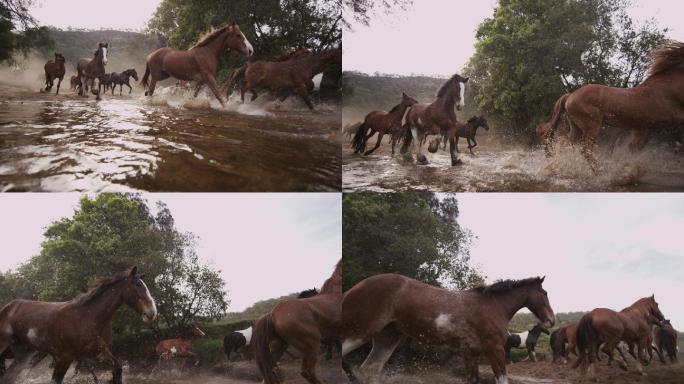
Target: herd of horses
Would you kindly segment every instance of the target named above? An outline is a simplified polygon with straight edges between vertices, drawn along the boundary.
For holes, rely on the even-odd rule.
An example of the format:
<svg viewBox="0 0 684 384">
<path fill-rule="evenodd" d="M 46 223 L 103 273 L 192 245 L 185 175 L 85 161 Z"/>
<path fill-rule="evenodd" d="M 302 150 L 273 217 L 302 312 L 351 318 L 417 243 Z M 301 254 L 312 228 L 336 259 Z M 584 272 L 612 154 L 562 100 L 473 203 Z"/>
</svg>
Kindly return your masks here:
<svg viewBox="0 0 684 384">
<path fill-rule="evenodd" d="M 254 53 L 254 48 L 234 21 L 220 28 L 213 29 L 200 38 L 194 46 L 187 50 L 179 50 L 167 47 L 158 49 L 147 56 L 146 67 L 141 83 L 145 88 L 145 96 L 153 96 L 158 82 L 172 77 L 180 81 L 196 83 L 194 96 L 197 97 L 202 87 L 206 85 L 221 104 L 225 106 L 226 100 L 224 95 L 229 96 L 236 88 L 240 90 L 243 103 L 245 92 L 252 92 L 252 102 L 258 97 L 258 91 L 268 91 L 283 101 L 291 94 L 299 96 L 311 110 L 315 108 L 309 96 L 314 88 L 313 77 L 327 70 L 342 72 L 342 48 L 327 49 L 320 52 L 315 52 L 301 48 L 269 60 L 254 61 L 231 72 L 230 79 L 225 82 L 223 86 L 219 86 L 216 77 L 220 57 L 227 49 L 246 57 L 251 57 Z M 89 88 L 99 101 L 102 90 L 107 91 L 110 87 L 113 95 L 116 86 L 120 85 L 120 96 L 125 84 L 132 93 L 131 77 L 138 82 L 138 75 L 135 69 L 128 69 L 120 73 L 105 73 L 108 60 L 108 43 L 100 42 L 91 59 L 79 59 L 76 69 L 77 74 L 71 77 L 71 88 L 78 91 L 79 96 L 85 96 Z M 55 58 L 45 64 L 45 92 L 50 92 L 53 86 L 54 80 L 57 80 L 56 95 L 66 72 L 64 55 L 55 52 Z"/>
<path fill-rule="evenodd" d="M 480 382 L 478 366 L 482 358 L 488 361 L 498 383 L 508 383 L 506 365 L 510 360 L 510 348 L 525 347 L 533 361 L 537 360 L 534 349 L 541 333 L 548 333 L 556 323 L 556 317 L 543 286 L 545 277 L 501 281 L 461 291 L 454 291 L 426 284 L 398 274 L 381 274 L 366 278 L 345 292 L 342 291 L 341 260 L 318 292 L 314 289 L 303 292 L 296 298 L 282 301 L 247 329 L 231 332 L 223 340 L 227 361 L 232 353 L 250 351 L 265 384 L 277 384 L 284 380 L 277 363 L 289 347 L 296 349 L 301 359 L 301 376 L 310 384 L 322 384 L 315 371 L 322 345 L 338 345 L 342 358 L 342 367 L 352 383 L 378 382 L 385 365 L 397 347 L 409 338 L 425 344 L 449 348 L 464 360 L 468 384 Z M 12 384 L 26 365 L 34 365 L 49 354 L 54 360 L 52 382 L 60 384 L 72 363 L 105 362 L 112 366 L 113 384 L 122 384 L 122 362 L 111 353 L 113 315 L 124 304 L 140 314 L 142 321 L 149 323 L 157 319 L 157 306 L 136 267 L 128 271 L 98 281 L 95 287 L 67 302 L 42 302 L 16 299 L 0 309 L 0 354 L 13 353 L 13 362 L 5 371 L 4 357 L 0 362 L 0 384 Z M 555 362 L 573 351 L 578 357 L 573 367 L 584 365 L 590 376 L 600 352 L 606 354 L 611 363 L 615 349 L 619 351 L 621 367 L 626 369 L 624 349 L 635 358 L 638 371 L 644 375 L 642 365 L 650 362 L 653 348 L 664 363 L 663 349 L 675 363 L 677 334 L 662 313 L 654 296 L 641 299 L 619 312 L 604 308 L 597 308 L 585 314 L 577 323 L 561 327 L 551 333 L 550 342 Z M 154 348 L 160 363 L 177 358 L 195 358 L 192 348 L 193 339 L 206 336 L 199 328 L 193 327 L 191 337 L 163 340 Z M 540 322 L 528 332 L 513 335 L 507 326 L 515 314 L 526 307 Z M 368 343 L 373 346 L 360 367 L 353 366 L 348 355 Z M 90 370 L 97 383 L 97 377 L 91 365 Z"/>
<path fill-rule="evenodd" d="M 596 173 L 599 164 L 593 154 L 593 148 L 601 127 L 608 126 L 619 128 L 632 132 L 634 137 L 629 149 L 640 150 L 647 144 L 653 131 L 666 128 L 684 128 L 684 42 L 671 42 L 652 51 L 652 62 L 646 80 L 638 86 L 626 89 L 594 84 L 586 85 L 562 96 L 555 102 L 550 120 L 538 126 L 536 132 L 548 156 L 552 156 L 552 147 L 558 134 L 567 136 L 570 142 L 582 144 L 582 153 Z M 464 106 L 464 92 L 468 79 L 455 74 L 440 88 L 434 101 L 430 104 L 420 103 L 404 94 L 401 102 L 389 111 L 374 111 L 367 114 L 363 122 L 350 127 L 355 131 L 351 144 L 354 152 L 368 155 L 378 148 L 384 135 L 391 135 L 392 155 L 396 144 L 403 140 L 402 152 L 410 154 L 414 144 L 418 146 L 418 162 L 425 164 L 427 160 L 422 153 L 421 146 L 426 141 L 430 143 L 429 150 L 432 154 L 437 151 L 440 140 L 450 143 L 452 167 L 461 163 L 456 157 L 458 137 L 467 137 L 470 151 L 477 143 L 473 140 L 478 126 L 489 128 L 484 117 L 479 117 L 481 124 L 475 124 L 474 117 L 467 121 L 472 123 L 468 129 L 457 120 L 454 107 L 459 110 Z M 377 131 L 378 137 L 375 148 L 365 151 L 366 143 Z"/>
</svg>

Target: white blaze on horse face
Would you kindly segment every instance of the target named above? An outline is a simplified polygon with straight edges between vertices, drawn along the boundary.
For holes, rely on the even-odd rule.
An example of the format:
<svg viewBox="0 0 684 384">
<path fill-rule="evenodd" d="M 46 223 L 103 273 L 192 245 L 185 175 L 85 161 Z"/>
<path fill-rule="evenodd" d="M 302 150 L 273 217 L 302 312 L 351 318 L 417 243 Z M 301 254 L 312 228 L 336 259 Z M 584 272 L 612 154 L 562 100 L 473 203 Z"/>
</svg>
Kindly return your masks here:
<svg viewBox="0 0 684 384">
<path fill-rule="evenodd" d="M 342 356 L 344 356 L 350 352 L 358 348 L 364 344 L 363 340 L 361 339 L 345 339 L 342 344 L 342 353 L 341 351 Z"/>
<path fill-rule="evenodd" d="M 155 320 L 157 316 L 157 310 L 155 301 L 153 297 L 152 297 L 148 288 L 144 281 L 140 280 L 142 284 L 145 289 L 146 298 L 149 304 L 149 306 L 144 310 L 143 315 L 143 322 L 150 322 Z"/>
<path fill-rule="evenodd" d="M 103 64 L 106 65 L 108 61 L 107 54 L 107 48 L 105 47 L 102 48 L 103 54 Z"/>
<path fill-rule="evenodd" d="M 466 86 L 464 82 L 461 82 L 459 83 L 460 87 L 460 94 L 459 107 L 462 108 L 465 106 L 465 102 L 464 98 L 465 92 L 465 86 Z"/>
<path fill-rule="evenodd" d="M 247 49 L 247 55 L 245 56 L 252 56 L 254 52 L 253 46 L 251 44 L 244 34 L 241 32 L 243 38 Z"/>
<path fill-rule="evenodd" d="M 454 327 L 452 323 L 451 322 L 451 315 L 449 314 L 440 314 L 435 320 L 435 325 L 437 329 L 438 330 L 443 333 L 445 333 L 452 332 Z"/>
</svg>

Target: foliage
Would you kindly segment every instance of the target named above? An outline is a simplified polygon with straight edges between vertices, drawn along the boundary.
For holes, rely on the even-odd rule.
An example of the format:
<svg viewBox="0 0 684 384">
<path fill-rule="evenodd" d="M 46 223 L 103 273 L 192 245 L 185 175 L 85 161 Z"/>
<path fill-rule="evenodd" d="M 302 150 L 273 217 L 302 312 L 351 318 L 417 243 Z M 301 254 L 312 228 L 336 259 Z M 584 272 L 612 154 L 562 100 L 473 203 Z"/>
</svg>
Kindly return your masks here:
<svg viewBox="0 0 684 384">
<path fill-rule="evenodd" d="M 47 28 L 38 26 L 36 20 L 29 14 L 28 9 L 34 2 L 34 0 L 0 0 L 0 62 L 7 61 L 13 63 L 16 52 L 26 55 L 31 48 L 37 47 L 46 49 L 50 47 L 52 43 L 49 37 Z"/>
<path fill-rule="evenodd" d="M 280 302 L 296 298 L 299 293 L 293 293 L 285 296 L 258 301 L 243 311 L 238 313 L 230 313 L 225 317 L 232 322 L 237 321 L 254 321 L 264 314 L 268 312 L 276 306 Z"/>
<path fill-rule="evenodd" d="M 342 5 L 346 14 L 344 22 L 347 28 L 349 27 L 352 19 L 357 22 L 364 25 L 369 25 L 371 21 L 372 16 L 380 12 L 385 13 L 391 13 L 395 7 L 401 10 L 406 10 L 413 4 L 413 0 L 342 0 Z"/>
<path fill-rule="evenodd" d="M 217 319 L 223 316 L 228 305 L 225 297 L 224 284 L 218 272 L 200 263 L 195 250 L 196 246 L 195 237 L 189 233 L 182 233 L 175 228 L 172 214 L 164 203 L 158 201 L 154 215 L 146 202 L 138 195 L 112 194 L 100 194 L 93 198 L 82 197 L 72 217 L 55 221 L 46 228 L 40 253 L 21 266 L 16 272 L 6 274 L 0 282 L 12 282 L 13 298 L 19 297 L 49 301 L 62 301 L 71 299 L 95 284 L 96 278 L 115 274 L 137 265 L 152 295 L 157 301 L 160 318 L 154 325 L 158 331 L 161 327 L 179 332 L 183 331 L 189 323 L 200 319 Z M 148 332 L 136 313 L 129 309 L 117 312 L 114 322 L 114 334 L 125 339 Z"/>
<path fill-rule="evenodd" d="M 343 252 L 344 288 L 348 289 L 363 279 L 376 274 L 389 272 L 402 274 L 431 284 L 460 289 L 474 285 L 483 281 L 483 277 L 477 269 L 470 264 L 469 248 L 472 236 L 470 232 L 460 227 L 457 221 L 458 209 L 456 198 L 452 196 L 438 196 L 432 193 L 355 193 L 343 195 Z"/>
<path fill-rule="evenodd" d="M 207 337 L 205 338 L 196 339 L 193 343 L 193 351 L 196 355 L 197 360 L 206 366 L 212 366 L 221 363 L 225 358 L 223 347 L 223 341 L 222 337 L 218 338 L 213 338 Z"/>
<path fill-rule="evenodd" d="M 220 0 L 163 0 L 156 11 L 149 23 L 149 29 L 167 36 L 169 46 L 179 49 L 186 49 L 194 45 L 203 34 L 213 27 L 219 27 L 231 21 L 236 21 L 245 35 L 255 48 L 255 59 L 271 58 L 293 47 L 306 47 L 317 51 L 341 45 L 341 14 L 338 0 L 263 0 L 259 1 L 245 0 L 237 0 L 228 2 Z M 245 60 L 226 53 L 222 58 L 221 68 L 237 67 Z"/>
<path fill-rule="evenodd" d="M 478 27 L 476 50 L 465 71 L 479 91 L 475 99 L 479 107 L 501 123 L 503 133 L 519 138 L 534 134 L 533 125 L 549 117 L 552 104 L 561 95 L 588 83 L 596 83 L 622 87 L 633 86 L 643 81 L 649 62 L 649 51 L 665 41 L 666 29 L 661 30 L 651 21 L 637 26 L 625 12 L 630 0 L 500 0 L 493 16 L 484 20 Z"/>
</svg>

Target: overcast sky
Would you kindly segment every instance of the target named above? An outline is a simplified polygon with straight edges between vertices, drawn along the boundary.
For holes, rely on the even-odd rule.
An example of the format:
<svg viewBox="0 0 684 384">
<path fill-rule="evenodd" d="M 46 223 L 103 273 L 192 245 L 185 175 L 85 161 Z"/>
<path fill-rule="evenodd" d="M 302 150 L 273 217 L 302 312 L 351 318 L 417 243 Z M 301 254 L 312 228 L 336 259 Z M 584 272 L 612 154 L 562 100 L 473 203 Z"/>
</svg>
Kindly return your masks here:
<svg viewBox="0 0 684 384">
<path fill-rule="evenodd" d="M 584 311 L 599 307 L 606 307 L 619 310 L 630 305 L 638 299 L 654 294 L 664 314 L 671 319 L 675 328 L 684 329 L 684 307 L 681 302 L 684 291 L 684 194 L 485 194 L 457 194 L 461 214 L 459 222 L 477 235 L 471 251 L 473 262 L 480 264 L 489 281 L 507 278 L 523 278 L 546 274 L 545 288 L 549 293 L 550 302 L 556 312 Z"/>
<path fill-rule="evenodd" d="M 229 311 L 241 311 L 256 301 L 320 286 L 331 274 L 341 255 L 341 195 L 328 193 L 274 194 L 210 194 L 145 194 L 151 206 L 158 200 L 166 201 L 180 230 L 190 231 L 199 236 L 199 255 L 221 271 L 232 302 Z M 45 194 L 4 194 L 0 199 L 0 211 L 6 219 L 0 221 L 0 243 L 4 247 L 0 260 L 0 270 L 5 271 L 18 265 L 39 252 L 43 229 L 55 219 L 72 216 L 80 195 L 72 194 L 49 193 Z"/>
<path fill-rule="evenodd" d="M 372 19 L 369 27 L 354 23 L 351 31 L 345 30 L 343 34 L 344 60 L 344 69 L 372 73 L 376 72 L 401 75 L 420 74 L 448 76 L 460 71 L 474 52 L 475 32 L 480 22 L 491 15 L 498 0 L 456 1 L 432 0 L 414 0 L 413 6 L 405 11 L 398 11 L 389 15 L 378 15 Z M 684 42 L 684 28 L 681 17 L 684 12 L 684 3 L 680 0 L 635 0 L 629 14 L 637 20 L 645 20 L 654 17 L 660 26 L 670 28 L 669 37 Z"/>
<path fill-rule="evenodd" d="M 30 8 L 30 13 L 38 20 L 40 24 L 62 28 L 73 27 L 78 28 L 97 29 L 106 28 L 139 30 L 144 28 L 161 1 L 157 0 L 36 0 L 35 4 Z"/>
</svg>

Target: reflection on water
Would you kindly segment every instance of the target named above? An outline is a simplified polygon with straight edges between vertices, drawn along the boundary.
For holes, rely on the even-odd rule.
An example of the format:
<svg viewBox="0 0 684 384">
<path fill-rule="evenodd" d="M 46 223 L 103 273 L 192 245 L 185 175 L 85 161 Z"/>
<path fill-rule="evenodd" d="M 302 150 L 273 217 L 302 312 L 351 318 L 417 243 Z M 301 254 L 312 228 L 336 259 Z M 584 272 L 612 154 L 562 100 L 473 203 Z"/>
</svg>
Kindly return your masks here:
<svg viewBox="0 0 684 384">
<path fill-rule="evenodd" d="M 152 101 L 136 98 L 106 99 L 100 102 L 73 98 L 50 101 L 48 96 L 41 100 L 15 99 L 0 101 L 0 190 L 60 191 L 110 191 L 133 190 L 168 191 L 314 191 L 339 190 L 341 185 L 339 130 L 340 114 L 332 109 L 310 112 L 304 110 L 267 112 L 253 105 L 239 105 L 232 103 L 225 109 L 217 109 L 206 99 L 175 101 L 155 97 Z"/>
</svg>

